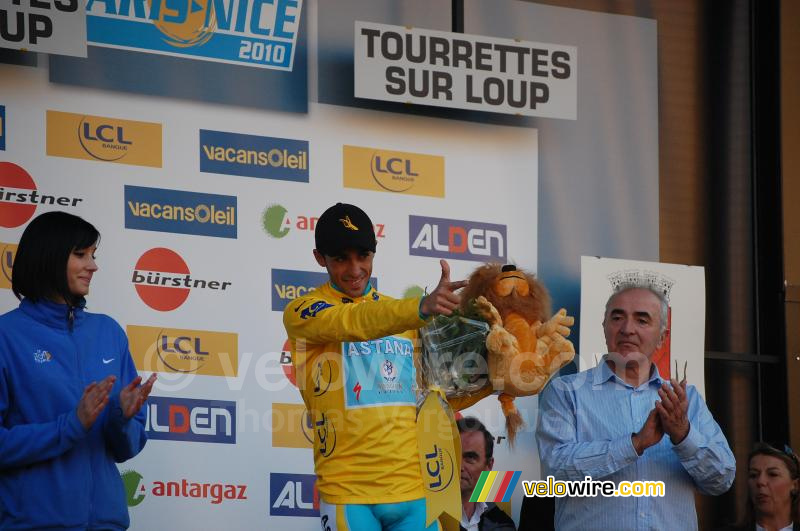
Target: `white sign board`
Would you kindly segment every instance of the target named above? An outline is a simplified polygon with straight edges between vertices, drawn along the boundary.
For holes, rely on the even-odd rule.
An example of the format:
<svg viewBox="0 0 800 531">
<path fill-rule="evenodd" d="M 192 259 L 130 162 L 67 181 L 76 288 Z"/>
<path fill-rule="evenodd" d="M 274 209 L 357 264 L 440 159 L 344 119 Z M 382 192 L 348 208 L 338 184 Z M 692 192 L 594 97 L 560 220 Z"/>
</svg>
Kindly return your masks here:
<svg viewBox="0 0 800 531">
<path fill-rule="evenodd" d="M 602 325 L 606 302 L 619 284 L 644 281 L 656 289 L 665 293 L 668 303 L 668 332 L 661 346 L 652 357 L 663 377 L 669 376 L 683 379 L 685 367 L 687 379 L 704 397 L 704 338 L 705 316 L 705 284 L 703 267 L 583 256 L 581 260 L 580 369 L 592 368 L 607 350 Z M 674 374 L 677 361 L 678 374 Z"/>
<path fill-rule="evenodd" d="M 78 0 L 4 0 L 0 9 L 0 18 L 4 26 L 0 36 L 0 48 L 5 48 L 83 57 L 87 57 L 86 21 L 85 2 Z"/>
<path fill-rule="evenodd" d="M 355 97 L 509 114 L 577 120 L 577 47 L 464 34 L 355 21 Z"/>
</svg>

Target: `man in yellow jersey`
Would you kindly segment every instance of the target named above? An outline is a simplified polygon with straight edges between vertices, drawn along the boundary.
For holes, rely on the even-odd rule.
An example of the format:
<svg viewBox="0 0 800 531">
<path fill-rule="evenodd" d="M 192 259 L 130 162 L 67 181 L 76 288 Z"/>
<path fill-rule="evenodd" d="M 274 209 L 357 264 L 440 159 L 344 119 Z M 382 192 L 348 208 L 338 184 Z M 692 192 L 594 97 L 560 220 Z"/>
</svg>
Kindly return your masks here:
<svg viewBox="0 0 800 531">
<path fill-rule="evenodd" d="M 315 434 L 314 455 L 323 530 L 413 531 L 438 529 L 436 522 L 426 528 L 426 508 L 418 453 L 414 356 L 417 332 L 428 317 L 439 314 L 450 315 L 461 299 L 454 291 L 464 286 L 466 281 L 450 282 L 448 264 L 442 259 L 440 284 L 426 297 L 397 300 L 377 292 L 370 282 L 376 243 L 373 224 L 365 212 L 353 205 L 338 203 L 324 212 L 316 224 L 314 258 L 329 273 L 329 282 L 291 302 L 284 311 L 284 322 L 290 341 L 298 385 L 311 418 Z"/>
</svg>

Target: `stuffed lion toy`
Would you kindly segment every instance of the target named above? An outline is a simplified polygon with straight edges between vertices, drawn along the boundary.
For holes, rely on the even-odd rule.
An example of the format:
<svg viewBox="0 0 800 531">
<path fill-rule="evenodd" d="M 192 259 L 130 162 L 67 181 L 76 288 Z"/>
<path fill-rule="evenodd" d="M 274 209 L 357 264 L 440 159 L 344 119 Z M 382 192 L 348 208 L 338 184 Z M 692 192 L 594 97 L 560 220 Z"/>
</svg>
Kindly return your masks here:
<svg viewBox="0 0 800 531">
<path fill-rule="evenodd" d="M 518 269 L 513 265 L 487 264 L 477 269 L 469 278 L 468 284 L 461 293 L 462 303 L 461 311 L 466 315 L 475 316 L 487 322 L 491 328 L 486 340 L 489 374 L 493 390 L 502 391 L 499 397 L 506 420 L 509 443 L 513 445 L 516 433 L 523 424 L 522 418 L 513 403 L 514 397 L 535 395 L 542 390 L 553 374 L 572 360 L 575 352 L 572 343 L 566 339 L 575 320 L 563 308 L 550 318 L 550 298 L 545 288 L 530 274 Z"/>
</svg>

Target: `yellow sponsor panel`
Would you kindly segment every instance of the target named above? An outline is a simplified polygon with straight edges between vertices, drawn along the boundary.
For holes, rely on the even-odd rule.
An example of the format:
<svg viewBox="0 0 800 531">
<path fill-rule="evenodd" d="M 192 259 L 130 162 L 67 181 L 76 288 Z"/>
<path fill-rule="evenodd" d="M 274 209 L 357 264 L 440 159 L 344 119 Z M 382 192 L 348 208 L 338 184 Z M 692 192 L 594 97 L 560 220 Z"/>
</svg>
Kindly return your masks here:
<svg viewBox="0 0 800 531">
<path fill-rule="evenodd" d="M 0 242 L 0 288 L 5 289 L 11 289 L 12 269 L 13 262 L 17 248 L 17 244 L 6 243 Z"/>
<path fill-rule="evenodd" d="M 88 115 L 77 114 L 47 110 L 46 155 L 152 167 L 162 167 L 162 125 L 158 123 L 143 122 Z"/>
<path fill-rule="evenodd" d="M 148 326 L 128 325 L 126 329 L 129 340 L 130 350 L 137 369 L 141 371 L 194 374 L 212 376 L 236 377 L 238 373 L 238 337 L 235 333 L 153 327 Z"/>
<path fill-rule="evenodd" d="M 272 403 L 272 446 L 286 448 L 313 448 L 313 428 L 311 424 L 310 417 L 304 405 L 300 404 L 278 403 Z"/>
<path fill-rule="evenodd" d="M 445 197 L 445 162 L 442 156 L 421 154 L 345 145 L 343 149 L 343 183 L 346 187 L 388 192 L 438 197 Z"/>
</svg>

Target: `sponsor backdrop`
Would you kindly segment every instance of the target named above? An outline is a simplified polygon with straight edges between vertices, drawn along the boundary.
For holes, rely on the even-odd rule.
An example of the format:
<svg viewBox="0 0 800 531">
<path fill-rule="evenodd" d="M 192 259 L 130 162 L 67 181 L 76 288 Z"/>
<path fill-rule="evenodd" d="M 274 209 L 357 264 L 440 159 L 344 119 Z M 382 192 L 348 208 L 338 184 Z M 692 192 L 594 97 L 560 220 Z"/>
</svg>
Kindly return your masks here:
<svg viewBox="0 0 800 531">
<path fill-rule="evenodd" d="M 371 215 L 379 241 L 373 280 L 382 292 L 398 297 L 437 285 L 440 257 L 449 260 L 453 278 L 464 277 L 484 261 L 513 262 L 533 272 L 561 256 L 565 272 L 578 268 L 577 256 L 563 259 L 564 245 L 590 228 L 585 222 L 614 202 L 604 195 L 582 211 L 569 211 L 573 193 L 553 193 L 553 181 L 585 177 L 585 172 L 566 177 L 548 167 L 548 182 L 539 181 L 546 141 L 549 160 L 574 157 L 590 147 L 570 137 L 585 129 L 600 135 L 610 125 L 592 105 L 596 88 L 609 73 L 591 62 L 596 53 L 611 55 L 620 31 L 644 43 L 637 58 L 618 57 L 614 73 L 624 85 L 643 55 L 655 65 L 654 25 L 649 21 L 529 5 L 513 15 L 526 32 L 471 27 L 463 39 L 448 35 L 450 2 L 336 2 L 329 2 L 205 0 L 184 5 L 190 12 L 175 11 L 167 2 L 88 1 L 88 59 L 49 56 L 37 66 L 0 65 L 0 311 L 18 304 L 9 289 L 14 253 L 24 226 L 34 215 L 51 210 L 71 211 L 93 222 L 103 234 L 88 309 L 113 315 L 127 330 L 133 357 L 141 373 L 160 373 L 147 409 L 148 445 L 142 454 L 120 466 L 134 529 L 319 529 L 318 504 L 311 449 L 314 434 L 296 388 L 281 313 L 286 303 L 327 279 L 311 255 L 316 217 L 336 200 L 359 204 Z M 527 88 L 527 110 L 518 116 L 418 99 L 418 105 L 381 101 L 375 85 L 357 99 L 353 91 L 354 38 L 358 27 L 397 31 L 407 26 L 421 29 L 409 35 L 478 50 L 505 50 L 507 67 L 478 65 L 407 64 L 418 52 L 394 65 L 391 47 L 379 58 L 378 75 L 394 66 L 409 74 L 438 71 L 455 86 L 479 80 L 482 100 L 499 101 L 499 87 Z M 517 402 L 527 423 L 513 452 L 506 446 L 499 404 L 491 397 L 465 413 L 478 415 L 497 436 L 497 468 L 521 470 L 523 480 L 540 477 L 534 441 L 536 398 Z M 636 176 L 637 185 L 627 191 L 651 217 L 641 220 L 643 246 L 631 248 L 628 257 L 652 260 L 651 245 L 657 246 L 657 162 L 653 157 Z M 655 122 L 617 136 L 622 146 L 655 136 Z M 656 102 L 654 65 L 637 101 Z M 558 19 L 578 21 L 556 36 L 546 28 Z M 586 19 L 615 29 L 610 32 L 580 32 Z M 613 185 L 607 174 L 630 169 L 607 167 L 593 174 L 598 182 Z M 482 7 L 469 2 L 466 21 L 482 18 Z M 555 306 L 578 307 L 556 289 Z M 611 240 L 621 221 L 611 218 L 604 239 Z M 504 2 L 497 16 L 508 17 L 517 4 Z M 559 93 L 548 105 L 540 101 L 550 88 Z M 184 33 L 189 19 L 205 30 Z M 513 515 L 519 512 L 520 492 L 513 493 Z M 624 90 L 615 97 L 630 105 Z M 543 140 L 546 127 L 558 134 Z M 567 283 L 577 293 L 578 277 Z M 546 208 L 538 199 L 548 193 Z"/>
</svg>

